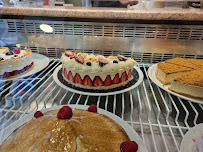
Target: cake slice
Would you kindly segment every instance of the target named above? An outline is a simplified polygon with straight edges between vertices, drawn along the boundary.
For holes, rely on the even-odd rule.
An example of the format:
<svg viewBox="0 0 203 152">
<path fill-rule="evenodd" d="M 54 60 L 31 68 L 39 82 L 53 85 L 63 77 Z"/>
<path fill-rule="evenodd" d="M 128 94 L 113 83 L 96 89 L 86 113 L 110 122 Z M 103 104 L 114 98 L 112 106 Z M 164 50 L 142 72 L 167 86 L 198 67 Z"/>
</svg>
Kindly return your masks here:
<svg viewBox="0 0 203 152">
<path fill-rule="evenodd" d="M 188 59 L 189 62 L 195 65 L 201 69 L 202 71 L 203 69 L 203 60 L 197 59 Z"/>
<path fill-rule="evenodd" d="M 171 59 L 165 61 L 165 63 L 168 63 L 177 65 L 190 68 L 194 69 L 198 69 L 200 68 L 196 65 L 188 61 L 188 59 L 185 59 L 178 57 Z"/>
<path fill-rule="evenodd" d="M 156 76 L 156 78 L 164 84 L 169 84 L 176 78 L 189 71 L 193 70 L 193 69 L 186 67 L 180 66 L 175 64 L 165 63 L 160 63 L 160 61 L 157 65 Z"/>
<path fill-rule="evenodd" d="M 169 90 L 173 91 L 177 93 L 194 97 L 203 98 L 203 71 L 199 70 L 194 70 L 192 71 L 187 73 L 175 79 L 171 84 L 169 88 Z"/>
</svg>

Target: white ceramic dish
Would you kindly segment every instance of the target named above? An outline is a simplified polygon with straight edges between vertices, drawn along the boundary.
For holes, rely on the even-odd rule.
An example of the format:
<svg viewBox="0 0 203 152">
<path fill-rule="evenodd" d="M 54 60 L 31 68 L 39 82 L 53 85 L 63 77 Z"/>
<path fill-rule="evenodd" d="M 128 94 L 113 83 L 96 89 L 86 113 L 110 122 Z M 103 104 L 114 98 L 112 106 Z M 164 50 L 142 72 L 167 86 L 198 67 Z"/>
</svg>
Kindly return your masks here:
<svg viewBox="0 0 203 152">
<path fill-rule="evenodd" d="M 185 135 L 181 143 L 180 150 L 180 152 L 199 152 L 195 142 L 192 140 L 197 140 L 203 133 L 203 123 L 202 123 L 200 124 L 199 124 L 189 130 Z"/>
<path fill-rule="evenodd" d="M 151 80 L 157 85 L 161 88 L 173 95 L 174 95 L 183 99 L 198 103 L 203 104 L 203 99 L 195 98 L 187 96 L 181 95 L 177 93 L 173 92 L 168 89 L 169 85 L 164 85 L 156 78 L 155 74 L 157 66 L 157 64 L 155 64 L 151 66 L 148 70 L 148 74 Z"/>
<path fill-rule="evenodd" d="M 29 76 L 34 74 L 42 70 L 48 66 L 49 62 L 49 58 L 41 54 L 33 53 L 32 52 L 33 62 L 34 60 L 34 65 L 33 69 L 26 73 L 20 76 L 14 78 L 8 79 L 1 79 L 0 81 L 8 81 L 12 80 L 21 79 L 21 78 Z"/>
<path fill-rule="evenodd" d="M 55 70 L 53 74 L 53 78 L 58 85 L 63 88 L 69 91 L 79 94 L 94 96 L 103 96 L 119 94 L 129 91 L 133 89 L 139 85 L 143 80 L 143 74 L 141 70 L 138 67 L 134 66 L 134 71 L 133 69 L 132 74 L 134 77 L 132 81 L 131 81 L 126 85 L 122 87 L 106 90 L 96 90 L 84 89 L 76 87 L 72 87 L 72 85 L 68 84 L 67 86 L 68 82 L 63 82 L 66 81 L 62 78 L 61 73 L 62 69 L 62 65 L 59 65 Z"/>
<path fill-rule="evenodd" d="M 125 131 L 128 135 L 130 139 L 131 140 L 135 141 L 138 145 L 138 152 L 147 152 L 147 150 L 138 134 L 136 132 L 130 125 L 123 120 L 117 116 L 105 110 L 98 108 L 98 113 L 105 115 L 109 117 L 118 123 Z M 32 119 L 34 114 L 35 113 L 31 113 L 31 114 L 25 116 L 11 124 L 7 127 L 1 132 L 0 133 L 0 144 L 2 144 L 4 140 L 8 138 L 12 133 L 14 131 L 21 126 Z M 76 109 L 74 108 L 80 109 L 87 110 L 89 106 L 79 105 L 69 105 L 72 109 Z M 58 106 L 56 107 L 55 107 L 39 110 L 43 113 L 53 110 L 59 109 L 63 106 Z"/>
</svg>

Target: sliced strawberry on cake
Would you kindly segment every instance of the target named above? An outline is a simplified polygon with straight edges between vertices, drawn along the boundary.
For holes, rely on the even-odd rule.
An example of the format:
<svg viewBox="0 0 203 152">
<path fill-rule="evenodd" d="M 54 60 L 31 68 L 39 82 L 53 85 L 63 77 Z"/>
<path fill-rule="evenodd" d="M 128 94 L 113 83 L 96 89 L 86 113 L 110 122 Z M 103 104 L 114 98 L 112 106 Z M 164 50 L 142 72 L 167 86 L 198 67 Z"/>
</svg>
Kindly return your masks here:
<svg viewBox="0 0 203 152">
<path fill-rule="evenodd" d="M 66 51 L 68 52 L 65 52 L 65 54 L 67 57 L 74 56 L 74 53 L 70 51 Z"/>
<path fill-rule="evenodd" d="M 76 75 L 74 77 L 74 82 L 77 83 L 82 84 L 82 80 L 79 74 L 77 72 Z"/>
<path fill-rule="evenodd" d="M 90 86 L 92 86 L 92 81 L 88 75 L 86 75 L 83 80 L 83 85 Z"/>
<path fill-rule="evenodd" d="M 76 60 L 78 63 L 83 64 L 84 62 L 84 58 L 80 55 L 76 55 L 74 56 Z"/>
<path fill-rule="evenodd" d="M 101 78 L 98 76 L 96 76 L 93 82 L 93 86 L 98 87 L 99 86 L 103 86 L 103 82 Z"/>
<path fill-rule="evenodd" d="M 64 74 L 63 72 L 64 77 L 68 79 L 66 68 L 64 68 Z"/>
<path fill-rule="evenodd" d="M 67 77 L 68 80 L 74 83 L 74 79 L 71 71 L 69 71 Z"/>
<path fill-rule="evenodd" d="M 121 76 L 121 77 L 120 81 L 123 82 L 125 82 L 127 80 L 127 76 L 126 72 L 123 72 Z"/>
<path fill-rule="evenodd" d="M 131 68 L 128 73 L 128 79 L 130 79 L 132 75 L 132 73 Z"/>
<path fill-rule="evenodd" d="M 110 75 L 108 75 L 105 80 L 104 82 L 104 86 L 108 86 L 112 85 L 112 83 Z"/>
<path fill-rule="evenodd" d="M 118 84 L 120 82 L 119 78 L 119 74 L 117 73 L 114 78 L 112 82 L 114 84 Z"/>
<path fill-rule="evenodd" d="M 125 57 L 119 54 L 118 53 L 117 58 L 121 61 L 125 61 L 129 59 Z"/>
</svg>

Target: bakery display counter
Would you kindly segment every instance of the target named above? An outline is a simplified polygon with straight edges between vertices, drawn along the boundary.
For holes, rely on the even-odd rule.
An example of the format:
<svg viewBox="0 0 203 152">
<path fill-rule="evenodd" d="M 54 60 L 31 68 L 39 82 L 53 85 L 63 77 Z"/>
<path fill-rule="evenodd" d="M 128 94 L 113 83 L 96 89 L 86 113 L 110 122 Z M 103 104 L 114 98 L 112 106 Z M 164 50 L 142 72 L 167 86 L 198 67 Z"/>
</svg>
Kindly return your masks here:
<svg viewBox="0 0 203 152">
<path fill-rule="evenodd" d="M 160 8 L 146 9 L 138 8 L 140 9 L 114 8 L 93 8 L 71 7 L 11 7 L 3 6 L 5 7 L 0 7 L 0 14 L 4 15 L 31 16 L 38 16 L 59 17 L 80 18 L 88 18 L 93 19 L 91 18 L 102 19 L 128 19 L 135 20 L 133 19 L 139 20 L 137 19 L 146 20 L 172 20 L 201 21 L 203 20 L 203 13 L 201 9 L 181 9 L 183 8 L 174 9 Z"/>
<path fill-rule="evenodd" d="M 186 58 L 186 63 L 189 59 L 190 62 L 203 59 L 203 42 L 202 11 L 198 9 L 193 10 L 177 9 L 172 9 L 169 11 L 165 9 L 127 10 L 122 9 L 100 8 L 63 8 L 57 7 L 52 9 L 48 7 L 40 8 L 0 7 L 1 16 L 0 25 L 0 46 L 8 47 L 12 50 L 17 47 L 22 50 L 28 48 L 32 50 L 34 65 L 37 69 L 34 73 L 22 76 L 15 79 L 0 79 L 0 137 L 6 133 L 13 124 L 18 124 L 19 120 L 29 117 L 37 111 L 45 112 L 46 110 L 67 105 L 78 107 L 88 107 L 93 104 L 97 106 L 100 111 L 112 114 L 121 120 L 121 126 L 126 124 L 137 134 L 131 138 L 138 136 L 141 142 L 148 152 L 180 152 L 183 139 L 185 134 L 192 128 L 203 122 L 202 119 L 203 103 L 202 99 L 183 96 L 181 94 L 168 90 L 167 86 L 161 83 L 155 76 L 158 62 L 163 62 L 169 59 L 176 58 Z M 75 76 L 69 74 L 62 69 L 62 62 L 61 57 L 63 52 L 68 50 L 71 51 L 78 64 L 84 62 L 74 53 L 79 52 L 98 55 L 98 53 L 108 58 L 120 54 L 121 60 L 128 58 L 132 58 L 136 60 L 134 68 L 135 73 L 130 73 L 128 68 L 125 67 L 127 72 L 122 71 L 116 81 L 127 80 L 131 75 L 135 76 L 136 81 L 126 89 L 106 92 L 92 91 L 87 93 L 83 90 L 77 90 L 77 86 L 73 89 L 66 86 L 67 81 L 63 81 L 64 76 L 68 80 L 75 81 Z M 77 78 L 77 82 L 87 85 L 98 85 L 98 83 L 93 84 L 84 74 L 84 79 Z M 112 83 L 110 76 L 105 76 L 100 83 L 108 85 Z M 101 61 L 102 66 L 106 64 L 106 60 L 98 60 L 97 64 Z M 111 61 L 116 64 L 121 61 L 117 58 Z M 90 66 L 93 64 L 87 63 L 85 66 Z M 84 68 L 78 65 L 78 69 Z M 74 59 L 68 55 L 69 59 Z M 70 64 L 65 68 L 69 68 Z"/>
</svg>

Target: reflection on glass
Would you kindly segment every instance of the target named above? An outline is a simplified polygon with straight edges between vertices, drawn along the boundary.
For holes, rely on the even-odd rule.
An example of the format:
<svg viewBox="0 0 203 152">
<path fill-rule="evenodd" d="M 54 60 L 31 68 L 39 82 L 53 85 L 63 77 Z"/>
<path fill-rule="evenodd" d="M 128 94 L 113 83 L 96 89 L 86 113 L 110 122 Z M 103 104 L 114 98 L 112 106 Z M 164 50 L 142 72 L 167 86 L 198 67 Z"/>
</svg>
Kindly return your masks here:
<svg viewBox="0 0 203 152">
<path fill-rule="evenodd" d="M 40 27 L 41 30 L 47 33 L 52 33 L 53 32 L 53 28 L 49 25 L 45 24 L 41 24 Z"/>
</svg>

